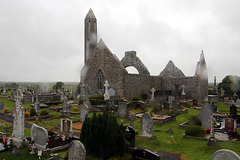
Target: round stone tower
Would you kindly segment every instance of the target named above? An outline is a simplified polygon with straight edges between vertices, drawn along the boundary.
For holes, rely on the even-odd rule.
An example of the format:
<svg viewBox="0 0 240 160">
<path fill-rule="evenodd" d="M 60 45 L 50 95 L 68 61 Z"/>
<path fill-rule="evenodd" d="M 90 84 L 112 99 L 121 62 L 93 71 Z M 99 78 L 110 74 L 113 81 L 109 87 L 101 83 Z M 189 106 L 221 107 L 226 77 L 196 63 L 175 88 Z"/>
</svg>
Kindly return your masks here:
<svg viewBox="0 0 240 160">
<path fill-rule="evenodd" d="M 85 34 L 84 46 L 85 44 L 84 49 L 84 57 L 85 55 L 84 63 L 86 64 L 87 61 L 91 55 L 92 50 L 93 51 L 97 44 L 97 21 L 95 16 L 91 8 L 85 18 L 85 30 L 84 34 Z"/>
</svg>

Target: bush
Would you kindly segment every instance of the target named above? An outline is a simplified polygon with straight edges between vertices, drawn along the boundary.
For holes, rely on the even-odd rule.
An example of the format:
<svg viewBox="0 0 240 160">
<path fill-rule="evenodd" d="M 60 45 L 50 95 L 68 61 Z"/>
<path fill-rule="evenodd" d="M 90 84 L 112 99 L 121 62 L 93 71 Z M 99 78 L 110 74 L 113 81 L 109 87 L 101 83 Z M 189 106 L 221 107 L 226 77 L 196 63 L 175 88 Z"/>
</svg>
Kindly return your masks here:
<svg viewBox="0 0 240 160">
<path fill-rule="evenodd" d="M 86 117 L 82 127 L 81 135 L 80 136 L 80 140 L 84 145 L 88 154 L 105 159 L 115 155 L 119 155 L 121 156 L 124 154 L 125 150 L 124 126 L 118 124 L 116 119 L 117 118 L 113 116 L 106 113 L 96 115 L 96 113 L 94 113 L 92 117 L 93 118 L 90 118 Z"/>
<path fill-rule="evenodd" d="M 206 132 L 204 128 L 196 125 L 191 125 L 187 127 L 185 131 L 185 134 L 189 136 L 202 137 L 206 134 Z"/>
<path fill-rule="evenodd" d="M 35 108 L 31 108 L 30 111 L 30 116 L 35 116 L 36 115 L 36 111 Z"/>
<path fill-rule="evenodd" d="M 30 112 L 31 111 L 27 110 L 25 112 L 25 117 L 29 117 L 30 116 Z"/>
<path fill-rule="evenodd" d="M 199 116 L 193 116 L 190 118 L 189 125 L 194 125 L 201 126 L 201 121 Z"/>
<path fill-rule="evenodd" d="M 44 110 L 40 111 L 40 113 L 41 116 L 45 115 L 49 115 L 48 111 L 47 110 Z"/>
</svg>

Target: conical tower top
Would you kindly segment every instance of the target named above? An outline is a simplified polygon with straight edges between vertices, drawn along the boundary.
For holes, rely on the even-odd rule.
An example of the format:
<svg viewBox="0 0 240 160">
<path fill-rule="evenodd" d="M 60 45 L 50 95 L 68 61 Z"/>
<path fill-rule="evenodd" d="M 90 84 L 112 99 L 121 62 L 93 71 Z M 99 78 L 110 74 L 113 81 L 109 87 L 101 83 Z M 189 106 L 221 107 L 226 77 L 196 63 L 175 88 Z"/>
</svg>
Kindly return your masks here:
<svg viewBox="0 0 240 160">
<path fill-rule="evenodd" d="M 86 19 L 96 19 L 96 18 L 91 8 L 90 8 L 88 13 L 85 18 Z"/>
</svg>

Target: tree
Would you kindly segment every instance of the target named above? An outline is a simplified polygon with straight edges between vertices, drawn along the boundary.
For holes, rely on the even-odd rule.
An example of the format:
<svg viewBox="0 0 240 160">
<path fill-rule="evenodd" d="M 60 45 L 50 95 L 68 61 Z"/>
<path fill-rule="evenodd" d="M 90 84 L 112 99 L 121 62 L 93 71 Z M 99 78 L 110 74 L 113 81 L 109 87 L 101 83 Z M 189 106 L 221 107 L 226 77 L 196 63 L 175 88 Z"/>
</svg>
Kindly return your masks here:
<svg viewBox="0 0 240 160">
<path fill-rule="evenodd" d="M 231 75 L 226 76 L 224 79 L 223 79 L 221 83 L 218 84 L 218 89 L 220 94 L 221 88 L 223 88 L 225 92 L 225 94 L 224 92 L 225 96 L 231 96 L 235 93 L 237 93 L 239 96 L 240 92 L 240 77 Z"/>
<path fill-rule="evenodd" d="M 59 89 L 63 88 L 64 84 L 63 82 L 57 82 L 53 87 L 53 89 L 58 89 L 59 87 Z"/>
<path fill-rule="evenodd" d="M 125 145 L 124 128 L 123 126 L 118 124 L 115 116 L 110 115 L 106 113 L 102 115 L 98 113 L 98 117 L 95 112 L 90 120 L 90 118 L 86 118 L 83 124 L 81 133 L 80 137 L 80 141 L 84 144 L 87 151 L 91 155 L 105 159 L 115 155 L 123 155 L 125 151 Z"/>
</svg>

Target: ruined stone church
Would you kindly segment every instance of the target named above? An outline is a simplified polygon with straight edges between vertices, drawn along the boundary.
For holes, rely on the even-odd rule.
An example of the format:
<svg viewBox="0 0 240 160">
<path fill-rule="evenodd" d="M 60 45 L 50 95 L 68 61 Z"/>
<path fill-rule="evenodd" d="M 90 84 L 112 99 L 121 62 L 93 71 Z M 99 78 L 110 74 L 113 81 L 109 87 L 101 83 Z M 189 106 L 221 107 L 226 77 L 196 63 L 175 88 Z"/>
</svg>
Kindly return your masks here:
<svg viewBox="0 0 240 160">
<path fill-rule="evenodd" d="M 81 85 L 83 84 L 88 86 L 89 95 L 104 95 L 104 84 L 107 80 L 109 85 L 109 90 L 111 90 L 111 96 L 116 96 L 122 99 L 131 100 L 134 96 L 144 95 L 149 98 L 151 88 L 156 89 L 155 95 L 158 96 L 170 96 L 169 95 L 178 97 L 181 96 L 182 86 L 185 86 L 184 90 L 187 98 L 194 98 L 203 101 L 207 101 L 208 87 L 208 78 L 206 65 L 203 52 L 200 54 L 200 60 L 197 64 L 195 75 L 190 77 L 185 76 L 183 72 L 178 68 L 174 64 L 171 60 L 169 62 L 163 70 L 158 76 L 151 76 L 147 68 L 137 56 L 136 51 L 129 51 L 125 52 L 125 55 L 120 61 L 116 55 L 112 53 L 102 39 L 98 41 L 97 30 L 97 20 L 91 8 L 85 18 L 84 49 L 84 66 L 81 71 L 81 80 L 78 87 L 81 91 Z M 135 67 L 139 74 L 129 74 L 126 68 L 130 66 Z"/>
</svg>

